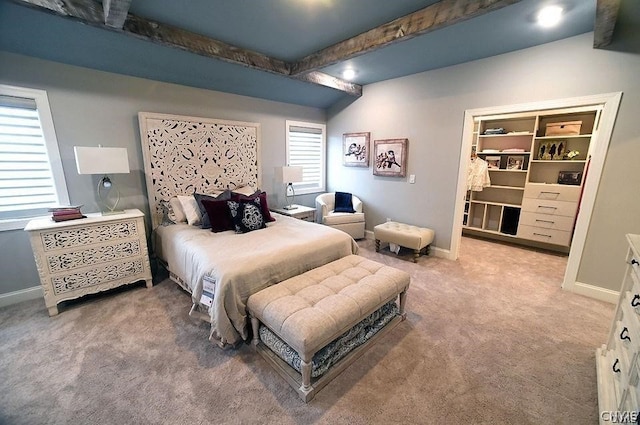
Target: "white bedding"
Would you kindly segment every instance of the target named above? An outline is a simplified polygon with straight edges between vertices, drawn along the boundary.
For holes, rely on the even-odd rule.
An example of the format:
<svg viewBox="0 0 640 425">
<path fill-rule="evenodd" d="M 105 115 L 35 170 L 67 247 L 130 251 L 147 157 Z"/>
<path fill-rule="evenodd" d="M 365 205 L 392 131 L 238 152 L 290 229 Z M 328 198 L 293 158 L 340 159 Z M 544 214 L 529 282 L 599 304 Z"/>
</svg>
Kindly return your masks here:
<svg viewBox="0 0 640 425">
<path fill-rule="evenodd" d="M 358 251 L 358 246 L 348 234 L 332 228 L 272 213 L 276 221 L 267 224 L 267 228 L 243 234 L 237 234 L 232 231 L 217 233 L 184 224 L 160 226 L 155 230 L 157 239 L 155 248 L 157 255 L 166 262 L 170 271 L 184 281 L 191 293 L 194 303 L 198 303 L 201 297 L 203 277 L 208 276 L 216 281 L 215 297 L 209 312 L 211 319 L 211 336 L 224 344 L 234 344 L 247 337 L 246 302 L 250 295 L 266 287 Z"/>
</svg>

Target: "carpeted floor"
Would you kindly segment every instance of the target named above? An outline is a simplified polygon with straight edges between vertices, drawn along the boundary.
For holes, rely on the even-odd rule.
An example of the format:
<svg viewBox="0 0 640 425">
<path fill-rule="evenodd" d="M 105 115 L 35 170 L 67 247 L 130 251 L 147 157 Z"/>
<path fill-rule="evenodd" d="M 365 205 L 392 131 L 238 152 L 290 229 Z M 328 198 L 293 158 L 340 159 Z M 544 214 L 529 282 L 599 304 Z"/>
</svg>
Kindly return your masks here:
<svg viewBox="0 0 640 425">
<path fill-rule="evenodd" d="M 606 338 L 615 306 L 562 291 L 560 285 L 566 264 L 566 257 L 464 237 L 458 262 L 422 256 L 417 264 L 410 263 L 411 254 L 397 256 L 386 250 L 376 254 L 372 241 L 360 241 L 360 255 L 406 270 L 413 276 L 407 302 L 408 318 L 305 405 L 283 379 L 246 345 L 225 352 L 207 342 L 208 326 L 188 319 L 190 296 L 166 279 L 147 289 L 141 284 L 60 306 L 62 313 L 50 319 L 41 299 L 0 309 L 0 424 L 271 424 L 596 424 L 598 420 L 594 351 Z"/>
</svg>

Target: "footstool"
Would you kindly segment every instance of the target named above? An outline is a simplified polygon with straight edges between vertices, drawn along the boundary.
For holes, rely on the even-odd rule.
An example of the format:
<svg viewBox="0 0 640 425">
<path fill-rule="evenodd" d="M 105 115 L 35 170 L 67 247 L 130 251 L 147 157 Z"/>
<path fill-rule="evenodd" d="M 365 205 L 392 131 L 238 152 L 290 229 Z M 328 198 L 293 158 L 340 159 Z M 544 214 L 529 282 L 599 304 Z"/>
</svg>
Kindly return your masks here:
<svg viewBox="0 0 640 425">
<path fill-rule="evenodd" d="M 404 319 L 406 294 L 410 281 L 409 273 L 354 255 L 350 255 L 266 288 L 250 296 L 247 302 L 253 333 L 253 346 L 296 391 L 305 403 L 313 398 L 315 394 L 354 361 L 362 355 L 365 350 Z M 394 303 L 399 297 L 399 307 Z"/>
<path fill-rule="evenodd" d="M 429 229 L 392 221 L 388 221 L 374 227 L 374 235 L 376 243 L 376 252 L 379 252 L 381 241 L 396 244 L 414 250 L 414 254 L 413 261 L 416 262 L 423 249 L 428 256 L 429 251 L 429 245 L 433 242 L 435 234 L 433 230 Z"/>
</svg>

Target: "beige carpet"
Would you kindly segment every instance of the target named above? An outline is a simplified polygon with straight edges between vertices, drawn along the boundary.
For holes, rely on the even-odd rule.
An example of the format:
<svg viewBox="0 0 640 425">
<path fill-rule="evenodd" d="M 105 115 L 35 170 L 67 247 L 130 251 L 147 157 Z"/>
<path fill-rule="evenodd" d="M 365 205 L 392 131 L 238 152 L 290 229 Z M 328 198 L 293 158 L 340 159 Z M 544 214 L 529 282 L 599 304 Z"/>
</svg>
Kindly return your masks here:
<svg viewBox="0 0 640 425">
<path fill-rule="evenodd" d="M 598 420 L 594 350 L 605 341 L 614 306 L 560 290 L 566 257 L 464 237 L 459 262 L 423 256 L 416 265 L 409 261 L 410 255 L 374 252 L 372 241 L 360 241 L 362 255 L 408 271 L 413 276 L 408 296 L 408 318 L 305 405 L 287 383 L 245 345 L 234 351 L 223 351 L 207 342 L 208 326 L 189 320 L 190 297 L 167 279 L 146 290 L 142 284 L 61 306 L 61 314 L 49 319 L 41 299 L 0 309 L 0 424 L 319 424 L 596 424 Z"/>
</svg>

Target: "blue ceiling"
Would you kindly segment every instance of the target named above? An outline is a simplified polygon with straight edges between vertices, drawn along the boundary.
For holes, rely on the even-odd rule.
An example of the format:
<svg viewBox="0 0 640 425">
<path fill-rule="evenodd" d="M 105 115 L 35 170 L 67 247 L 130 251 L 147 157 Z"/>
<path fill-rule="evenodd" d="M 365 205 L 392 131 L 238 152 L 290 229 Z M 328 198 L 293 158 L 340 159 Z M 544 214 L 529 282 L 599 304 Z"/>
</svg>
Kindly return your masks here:
<svg viewBox="0 0 640 425">
<path fill-rule="evenodd" d="M 23 54 L 69 64 L 156 80 L 296 104 L 325 108 L 349 96 L 340 91 L 190 53 L 179 49 L 162 46 L 120 32 L 94 27 L 19 5 L 8 0 L 0 0 L 0 50 Z M 130 13 L 197 33 L 282 60 L 293 62 L 324 48 L 432 4 L 436 0 L 251 0 L 132 0 Z M 356 84 L 366 84 L 466 62 L 553 41 L 591 31 L 595 18 L 596 0 L 525 0 L 479 17 L 368 53 L 319 70 L 340 78 L 343 70 L 349 66 L 357 71 Z M 561 25 L 545 31 L 536 25 L 533 18 L 541 6 L 549 3 L 560 3 L 565 10 L 565 18 Z"/>
</svg>

